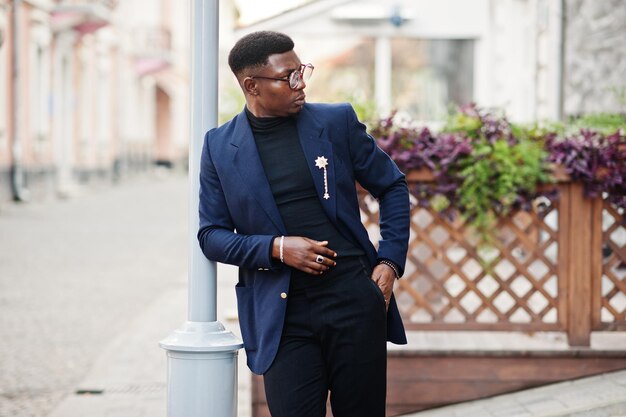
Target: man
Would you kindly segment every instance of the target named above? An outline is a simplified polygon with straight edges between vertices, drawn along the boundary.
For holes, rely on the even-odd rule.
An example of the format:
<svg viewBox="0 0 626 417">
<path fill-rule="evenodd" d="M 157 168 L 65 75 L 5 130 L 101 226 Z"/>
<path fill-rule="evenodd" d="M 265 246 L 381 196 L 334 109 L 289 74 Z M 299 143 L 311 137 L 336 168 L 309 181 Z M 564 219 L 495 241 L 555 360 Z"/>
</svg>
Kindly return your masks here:
<svg viewBox="0 0 626 417">
<path fill-rule="evenodd" d="M 239 266 L 239 281 L 236 287 L 240 325 L 250 369 L 264 378 L 266 396 L 272 417 L 323 417 L 329 390 L 334 417 L 380 417 L 385 415 L 386 375 L 386 339 L 396 343 L 406 343 L 405 333 L 392 292 L 395 280 L 402 275 L 409 237 L 409 198 L 404 175 L 366 132 L 350 105 L 305 104 L 305 82 L 313 70 L 312 64 L 302 64 L 289 37 L 281 33 L 262 31 L 247 35 L 236 43 L 229 55 L 229 64 L 245 95 L 246 109 L 230 121 L 205 135 L 201 166 L 199 243 L 208 259 Z M 360 220 L 355 180 L 380 201 L 381 238 L 377 252 Z"/>
</svg>

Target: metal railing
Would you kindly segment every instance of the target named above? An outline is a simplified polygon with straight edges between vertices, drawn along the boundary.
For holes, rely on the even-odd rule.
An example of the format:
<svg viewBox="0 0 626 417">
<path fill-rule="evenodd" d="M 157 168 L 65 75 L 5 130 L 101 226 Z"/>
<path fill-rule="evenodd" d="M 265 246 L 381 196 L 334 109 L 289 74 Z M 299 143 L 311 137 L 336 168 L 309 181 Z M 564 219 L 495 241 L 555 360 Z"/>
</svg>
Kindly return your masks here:
<svg viewBox="0 0 626 417">
<path fill-rule="evenodd" d="M 61 0 L 57 2 L 57 6 L 65 6 L 69 5 L 73 6 L 96 5 L 104 7 L 110 10 L 112 10 L 116 8 L 118 4 L 119 0 Z"/>
<path fill-rule="evenodd" d="M 172 48 L 172 40 L 170 31 L 164 28 L 156 27 L 142 27 L 133 30 L 132 34 L 134 54 L 138 56 L 169 56 Z"/>
</svg>

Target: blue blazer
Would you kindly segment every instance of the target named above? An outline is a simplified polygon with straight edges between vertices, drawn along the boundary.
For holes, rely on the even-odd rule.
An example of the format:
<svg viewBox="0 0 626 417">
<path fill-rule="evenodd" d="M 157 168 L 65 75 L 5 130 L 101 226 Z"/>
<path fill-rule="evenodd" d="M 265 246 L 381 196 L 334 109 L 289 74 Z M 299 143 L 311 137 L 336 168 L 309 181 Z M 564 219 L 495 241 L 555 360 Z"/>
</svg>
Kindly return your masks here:
<svg viewBox="0 0 626 417">
<path fill-rule="evenodd" d="M 282 293 L 288 293 L 291 269 L 271 258 L 272 238 L 287 234 L 264 171 L 246 114 L 242 112 L 229 122 L 206 133 L 201 160 L 199 213 L 200 221 L 198 237 L 201 248 L 208 259 L 239 266 L 239 281 L 236 287 L 239 320 L 249 367 L 254 373 L 263 374 L 270 366 L 276 354 L 281 337 L 287 302 Z M 378 258 L 385 258 L 397 263 L 403 272 L 408 247 L 409 231 L 409 196 L 404 176 L 391 159 L 376 144 L 349 104 L 305 104 L 298 116 L 297 127 L 300 141 L 323 208 L 330 220 L 344 236 L 364 248 L 373 268 Z M 355 180 L 379 200 L 381 236 L 377 252 L 361 222 Z M 388 312 L 388 341 L 400 344 L 406 343 L 406 336 L 395 300 L 392 296 Z M 323 173 L 314 163 L 319 156 L 328 158 L 327 175 L 329 199 L 324 199 Z"/>
</svg>

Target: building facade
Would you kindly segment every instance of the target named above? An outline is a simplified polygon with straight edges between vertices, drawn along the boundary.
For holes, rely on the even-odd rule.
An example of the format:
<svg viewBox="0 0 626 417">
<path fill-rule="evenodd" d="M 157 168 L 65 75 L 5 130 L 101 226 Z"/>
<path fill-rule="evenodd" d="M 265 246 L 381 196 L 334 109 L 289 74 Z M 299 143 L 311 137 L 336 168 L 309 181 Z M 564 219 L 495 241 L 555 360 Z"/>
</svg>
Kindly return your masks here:
<svg viewBox="0 0 626 417">
<path fill-rule="evenodd" d="M 244 99 L 226 63 L 228 52 L 238 37 L 255 30 L 280 30 L 293 36 L 300 58 L 317 66 L 308 88 L 309 101 L 373 102 L 381 115 L 397 109 L 424 123 L 442 121 L 450 106 L 475 101 L 481 106 L 503 109 L 513 121 L 524 122 L 546 119 L 553 120 L 589 112 L 626 112 L 626 3 L 622 0 L 393 0 L 313 0 L 259 22 L 238 26 L 236 1 L 220 0 L 220 57 L 219 100 L 221 122 L 242 110 Z M 0 201 L 72 194 L 81 184 L 118 179 L 157 167 L 186 167 L 189 136 L 189 1 L 167 0 L 0 0 Z"/>
<path fill-rule="evenodd" d="M 397 110 L 408 113 L 412 118 L 426 122 L 442 120 L 450 106 L 475 101 L 481 106 L 502 109 L 513 121 L 524 122 L 546 119 L 555 120 L 585 112 L 624 112 L 626 49 L 626 2 L 618 0 L 443 0 L 435 2 L 423 0 L 319 0 L 312 1 L 276 16 L 239 28 L 236 35 L 264 29 L 283 31 L 293 36 L 301 59 L 317 63 L 315 76 L 308 85 L 310 98 L 319 100 L 362 99 L 374 101 L 381 113 Z"/>
<path fill-rule="evenodd" d="M 188 136 L 188 86 L 189 14 L 188 3 L 171 0 L 144 2 L 137 0 L 0 0 L 0 179 L 0 199 L 22 200 L 72 194 L 83 184 L 95 181 L 111 181 L 159 165 L 169 167 L 186 164 Z"/>
</svg>

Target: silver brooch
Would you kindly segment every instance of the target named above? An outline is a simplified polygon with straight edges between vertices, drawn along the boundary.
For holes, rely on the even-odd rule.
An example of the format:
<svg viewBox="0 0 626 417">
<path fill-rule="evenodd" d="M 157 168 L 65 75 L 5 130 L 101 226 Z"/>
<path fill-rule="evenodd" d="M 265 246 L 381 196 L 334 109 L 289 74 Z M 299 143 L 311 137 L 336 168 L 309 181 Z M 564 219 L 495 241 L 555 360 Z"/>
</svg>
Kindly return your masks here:
<svg viewBox="0 0 626 417">
<path fill-rule="evenodd" d="M 328 190 L 327 170 L 328 160 L 323 156 L 319 156 L 315 161 L 316 166 L 320 169 L 323 169 L 324 179 L 324 192 L 325 190 L 323 197 L 325 199 L 329 199 L 330 197 Z"/>
</svg>

